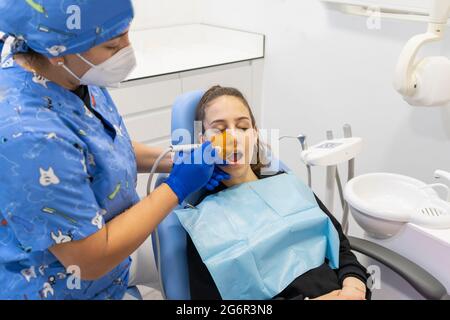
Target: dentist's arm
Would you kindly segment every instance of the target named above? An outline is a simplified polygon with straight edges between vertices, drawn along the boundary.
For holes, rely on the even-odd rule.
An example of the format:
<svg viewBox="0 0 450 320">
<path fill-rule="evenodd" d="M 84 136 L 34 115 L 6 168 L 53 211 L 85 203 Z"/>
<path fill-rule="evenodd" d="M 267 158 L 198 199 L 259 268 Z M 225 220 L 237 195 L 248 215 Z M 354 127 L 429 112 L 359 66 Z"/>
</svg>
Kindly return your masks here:
<svg viewBox="0 0 450 320">
<path fill-rule="evenodd" d="M 132 143 L 136 157 L 138 173 L 149 173 L 151 170 L 156 160 L 159 156 L 164 150 L 161 148 L 154 147 L 150 147 L 144 144 L 134 141 Z M 173 163 L 169 154 L 160 164 L 157 170 L 158 173 L 170 173 Z"/>
<path fill-rule="evenodd" d="M 177 196 L 167 184 L 163 184 L 150 195 L 131 208 L 108 223 L 98 232 L 89 237 L 82 240 L 57 245 L 49 249 L 66 268 L 70 266 L 78 266 L 81 271 L 81 279 L 86 280 L 95 280 L 100 278 L 112 270 L 136 250 L 150 235 L 156 227 L 177 205 L 179 200 Z"/>
<path fill-rule="evenodd" d="M 159 223 L 180 203 L 190 194 L 209 184 L 214 172 L 215 165 L 206 163 L 194 164 L 186 164 L 184 163 L 176 163 L 169 178 L 150 195 L 126 211 L 109 222 L 98 232 L 82 240 L 61 244 L 55 246 L 49 249 L 65 267 L 78 266 L 81 270 L 81 279 L 86 280 L 96 280 L 107 274 L 137 249 L 150 235 Z M 199 154 L 215 154 L 209 142 L 187 155 L 191 160 L 198 159 Z"/>
</svg>

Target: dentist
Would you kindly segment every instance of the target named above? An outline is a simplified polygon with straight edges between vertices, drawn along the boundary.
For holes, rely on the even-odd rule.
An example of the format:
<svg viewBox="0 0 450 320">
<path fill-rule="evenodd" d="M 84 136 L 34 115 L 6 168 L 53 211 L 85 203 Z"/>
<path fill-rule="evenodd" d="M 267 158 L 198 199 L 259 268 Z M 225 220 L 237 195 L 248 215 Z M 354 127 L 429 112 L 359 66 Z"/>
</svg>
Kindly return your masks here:
<svg viewBox="0 0 450 320">
<path fill-rule="evenodd" d="M 148 172 L 161 151 L 131 141 L 122 119 L 105 87 L 114 87 L 126 78 L 136 65 L 134 53 L 129 41 L 128 32 L 133 16 L 132 0 L 22 0 L 0 0 L 0 45 L 1 57 L 0 80 L 0 265 L 0 299 L 122 299 L 127 288 L 131 260 L 129 256 L 147 239 L 162 219 L 190 194 L 204 187 L 213 188 L 226 176 L 218 171 L 212 161 L 202 161 L 198 164 L 171 163 L 168 158 L 159 169 L 168 173 L 173 166 L 172 173 L 167 181 L 146 198 L 140 200 L 135 190 L 138 172 Z M 214 156 L 214 151 L 209 143 L 185 156 L 191 159 L 204 156 Z"/>
</svg>

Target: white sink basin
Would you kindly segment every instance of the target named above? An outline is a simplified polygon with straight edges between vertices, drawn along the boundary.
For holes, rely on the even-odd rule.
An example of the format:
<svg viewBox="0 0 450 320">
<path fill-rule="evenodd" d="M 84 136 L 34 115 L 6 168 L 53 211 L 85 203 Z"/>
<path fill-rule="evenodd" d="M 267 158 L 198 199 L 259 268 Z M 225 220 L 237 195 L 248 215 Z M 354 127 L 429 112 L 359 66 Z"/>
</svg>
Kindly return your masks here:
<svg viewBox="0 0 450 320">
<path fill-rule="evenodd" d="M 441 200 L 435 190 L 427 187 L 427 184 L 415 179 L 401 175 L 385 173 L 375 173 L 360 176 L 350 181 L 345 188 L 345 197 L 350 207 L 353 216 L 358 224 L 365 230 L 367 234 L 373 237 L 383 239 L 391 237 L 398 233 L 405 223 L 414 223 L 428 228 L 443 229 L 450 228 L 450 206 L 448 202 Z"/>
</svg>

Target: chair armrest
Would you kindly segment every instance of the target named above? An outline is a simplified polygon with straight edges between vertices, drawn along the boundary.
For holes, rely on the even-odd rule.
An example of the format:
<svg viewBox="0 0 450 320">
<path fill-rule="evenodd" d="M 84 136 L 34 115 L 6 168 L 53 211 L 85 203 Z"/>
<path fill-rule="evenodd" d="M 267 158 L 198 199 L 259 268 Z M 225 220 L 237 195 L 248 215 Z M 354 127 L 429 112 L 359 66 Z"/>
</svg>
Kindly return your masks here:
<svg viewBox="0 0 450 320">
<path fill-rule="evenodd" d="M 445 287 L 433 276 L 428 272 L 416 264 L 391 250 L 390 250 L 375 243 L 362 239 L 349 236 L 348 239 L 353 250 L 374 259 L 383 264 L 395 272 L 405 280 L 424 297 L 431 300 L 450 300 L 450 298 Z"/>
</svg>

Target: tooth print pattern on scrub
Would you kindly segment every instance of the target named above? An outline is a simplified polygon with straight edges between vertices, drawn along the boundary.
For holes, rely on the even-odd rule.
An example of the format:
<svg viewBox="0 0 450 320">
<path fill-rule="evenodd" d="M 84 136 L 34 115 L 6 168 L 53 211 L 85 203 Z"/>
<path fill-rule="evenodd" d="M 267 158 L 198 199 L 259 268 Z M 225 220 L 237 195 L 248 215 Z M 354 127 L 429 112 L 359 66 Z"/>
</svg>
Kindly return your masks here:
<svg viewBox="0 0 450 320">
<path fill-rule="evenodd" d="M 68 285 L 71 275 L 47 249 L 54 245 L 83 239 L 97 232 L 109 221 L 139 201 L 135 188 L 137 179 L 136 161 L 130 138 L 123 122 L 108 92 L 102 88 L 89 86 L 93 114 L 77 95 L 44 78 L 16 66 L 0 70 L 0 270 L 0 298 L 7 299 L 121 299 L 127 287 L 130 258 L 125 261 L 98 281 L 81 281 L 81 289 L 70 289 Z"/>
</svg>

